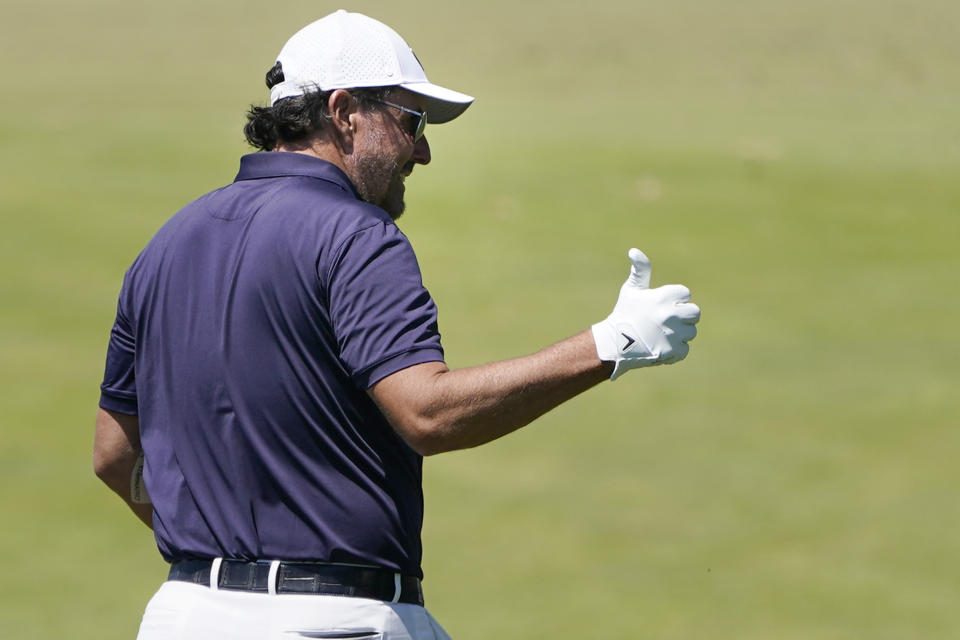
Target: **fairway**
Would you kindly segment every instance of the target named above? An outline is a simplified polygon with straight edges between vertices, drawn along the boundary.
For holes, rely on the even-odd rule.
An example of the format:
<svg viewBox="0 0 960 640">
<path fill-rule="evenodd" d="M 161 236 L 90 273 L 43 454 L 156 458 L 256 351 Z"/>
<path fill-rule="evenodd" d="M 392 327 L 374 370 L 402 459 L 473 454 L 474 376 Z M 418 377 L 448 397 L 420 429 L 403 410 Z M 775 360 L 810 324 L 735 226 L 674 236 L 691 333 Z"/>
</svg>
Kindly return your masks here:
<svg viewBox="0 0 960 640">
<path fill-rule="evenodd" d="M 408 211 L 399 223 L 417 251 L 426 284 L 437 301 L 448 364 L 454 368 L 522 355 L 582 330 L 608 314 L 629 268 L 626 249 L 639 246 L 653 261 L 652 285 L 684 282 L 704 312 L 689 358 L 677 366 L 638 371 L 599 387 L 492 445 L 425 460 L 424 589 L 428 607 L 456 640 L 591 638 L 829 639 L 960 638 L 960 511 L 957 507 L 960 439 L 960 295 L 960 3 L 944 0 L 761 2 L 502 2 L 458 4 L 429 1 L 411 4 L 364 1 L 344 6 L 390 23 L 413 45 L 431 80 L 478 97 L 457 122 L 426 128 L 434 160 L 406 180 Z M 4 0 L 0 19 L 5 77 L 0 125 L 0 416 L 0 546 L 6 554 L 0 576 L 0 638 L 133 639 L 144 607 L 166 572 L 151 535 L 92 474 L 93 425 L 106 346 L 123 272 L 156 229 L 184 203 L 233 179 L 245 147 L 241 131 L 247 106 L 268 99 L 262 76 L 291 32 L 339 6 L 298 0 L 268 5 L 244 1 L 136 3 Z"/>
</svg>

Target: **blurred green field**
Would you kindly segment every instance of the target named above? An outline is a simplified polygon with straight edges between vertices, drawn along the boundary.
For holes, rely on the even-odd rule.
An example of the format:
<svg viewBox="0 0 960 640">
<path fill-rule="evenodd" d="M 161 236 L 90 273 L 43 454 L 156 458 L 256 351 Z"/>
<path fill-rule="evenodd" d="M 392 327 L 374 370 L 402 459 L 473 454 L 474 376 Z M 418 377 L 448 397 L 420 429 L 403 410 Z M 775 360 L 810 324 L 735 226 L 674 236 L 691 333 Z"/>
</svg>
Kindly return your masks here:
<svg viewBox="0 0 960 640">
<path fill-rule="evenodd" d="M 450 365 L 464 366 L 530 352 L 605 317 L 627 272 L 626 248 L 639 245 L 652 258 L 654 284 L 685 282 L 704 312 L 691 357 L 679 366 L 639 372 L 593 390 L 510 438 L 426 461 L 425 588 L 430 609 L 457 640 L 577 638 L 960 638 L 960 511 L 957 507 L 960 363 L 958 274 L 960 270 L 960 3 L 944 0 L 742 1 L 453 3 L 417 3 L 357 2 L 348 7 L 385 20 L 411 41 L 432 80 L 478 96 L 478 102 L 455 124 L 427 129 L 435 160 L 408 181 L 408 213 L 400 223 L 418 251 L 426 282 L 437 300 Z M 92 430 L 105 344 L 123 271 L 157 227 L 185 202 L 232 179 L 244 146 L 240 132 L 246 105 L 267 99 L 261 79 L 287 36 L 337 5 L 311 2 L 87 2 L 3 0 L 0 6 L 0 151 L 0 496 L 4 525 L 0 530 L 0 638 L 134 638 L 142 610 L 165 573 L 151 536 L 93 476 L 90 464 Z"/>
</svg>

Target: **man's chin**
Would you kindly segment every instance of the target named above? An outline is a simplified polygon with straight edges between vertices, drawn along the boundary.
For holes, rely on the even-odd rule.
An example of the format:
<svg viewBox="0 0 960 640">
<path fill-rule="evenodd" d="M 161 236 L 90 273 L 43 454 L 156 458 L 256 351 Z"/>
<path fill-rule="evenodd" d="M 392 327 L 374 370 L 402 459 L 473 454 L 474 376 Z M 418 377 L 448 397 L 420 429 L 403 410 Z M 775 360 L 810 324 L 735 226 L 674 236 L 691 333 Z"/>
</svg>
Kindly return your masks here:
<svg viewBox="0 0 960 640">
<path fill-rule="evenodd" d="M 405 203 L 402 201 L 397 205 L 390 206 L 385 204 L 382 208 L 390 215 L 391 219 L 395 221 L 399 219 L 403 214 L 405 210 Z"/>
<path fill-rule="evenodd" d="M 402 181 L 398 181 L 390 187 L 380 205 L 391 217 L 394 220 L 400 219 L 405 210 L 405 203 L 404 199 L 405 187 Z"/>
</svg>

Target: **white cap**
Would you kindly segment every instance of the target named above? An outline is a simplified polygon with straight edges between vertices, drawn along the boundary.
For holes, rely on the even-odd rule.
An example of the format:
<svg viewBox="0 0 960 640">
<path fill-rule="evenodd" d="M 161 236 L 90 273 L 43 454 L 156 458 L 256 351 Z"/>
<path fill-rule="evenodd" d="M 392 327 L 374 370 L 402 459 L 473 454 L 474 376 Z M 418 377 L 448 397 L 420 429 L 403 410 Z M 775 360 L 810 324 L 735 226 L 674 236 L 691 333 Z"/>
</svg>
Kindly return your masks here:
<svg viewBox="0 0 960 640">
<path fill-rule="evenodd" d="M 302 95 L 311 91 L 387 86 L 398 86 L 424 97 L 423 104 L 430 123 L 440 124 L 456 118 L 472 103 L 474 97 L 431 84 L 414 52 L 396 32 L 385 24 L 361 14 L 339 10 L 308 25 L 293 35 L 283 47 L 277 59 L 281 66 L 285 80 L 271 88 L 271 106 L 283 98 Z"/>
</svg>

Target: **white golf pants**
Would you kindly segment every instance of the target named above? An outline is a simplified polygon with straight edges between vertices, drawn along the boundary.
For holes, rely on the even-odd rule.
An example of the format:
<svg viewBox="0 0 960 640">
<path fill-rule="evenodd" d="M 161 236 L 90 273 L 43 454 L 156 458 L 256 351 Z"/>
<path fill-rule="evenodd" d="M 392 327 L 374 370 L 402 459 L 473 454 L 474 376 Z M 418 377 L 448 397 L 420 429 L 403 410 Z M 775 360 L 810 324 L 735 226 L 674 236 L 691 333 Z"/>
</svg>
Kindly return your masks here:
<svg viewBox="0 0 960 640">
<path fill-rule="evenodd" d="M 293 640 L 301 638 L 368 640 L 452 640 L 423 606 L 340 596 L 285 594 L 275 595 L 216 589 L 185 582 L 168 581 L 163 584 L 147 605 L 137 640 Z"/>
</svg>

